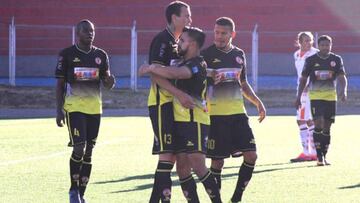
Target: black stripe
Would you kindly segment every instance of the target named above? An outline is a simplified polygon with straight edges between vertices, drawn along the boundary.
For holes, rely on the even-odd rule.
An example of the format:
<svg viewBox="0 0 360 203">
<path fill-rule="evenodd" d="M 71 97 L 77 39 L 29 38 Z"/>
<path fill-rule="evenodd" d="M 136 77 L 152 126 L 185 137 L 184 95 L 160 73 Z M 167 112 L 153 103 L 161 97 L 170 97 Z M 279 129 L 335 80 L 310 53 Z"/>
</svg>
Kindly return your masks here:
<svg viewBox="0 0 360 203">
<path fill-rule="evenodd" d="M 160 88 L 156 83 L 156 105 L 160 105 Z"/>
<path fill-rule="evenodd" d="M 194 118 L 193 109 L 191 109 L 189 110 L 190 116 L 190 122 L 193 122 L 194 120 Z"/>
</svg>

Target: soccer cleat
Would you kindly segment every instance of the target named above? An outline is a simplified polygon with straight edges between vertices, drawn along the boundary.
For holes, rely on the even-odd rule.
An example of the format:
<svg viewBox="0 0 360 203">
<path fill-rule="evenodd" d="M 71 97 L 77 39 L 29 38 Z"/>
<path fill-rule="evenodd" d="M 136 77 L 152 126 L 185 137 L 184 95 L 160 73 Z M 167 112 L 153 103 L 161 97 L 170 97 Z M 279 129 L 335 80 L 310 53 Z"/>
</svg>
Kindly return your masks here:
<svg viewBox="0 0 360 203">
<path fill-rule="evenodd" d="M 320 161 L 317 161 L 317 166 L 324 166 L 325 165 L 324 162 Z"/>
<path fill-rule="evenodd" d="M 82 197 L 80 197 L 81 203 L 89 203 Z"/>
<path fill-rule="evenodd" d="M 311 161 L 309 159 L 311 158 L 303 153 L 302 153 L 297 157 L 295 158 L 290 160 L 290 162 L 298 162 Z"/>
<path fill-rule="evenodd" d="M 324 164 L 327 165 L 331 165 L 325 158 L 324 160 Z"/>
<path fill-rule="evenodd" d="M 69 192 L 69 197 L 70 203 L 82 203 L 80 198 L 79 191 L 76 189 L 71 189 Z"/>
</svg>

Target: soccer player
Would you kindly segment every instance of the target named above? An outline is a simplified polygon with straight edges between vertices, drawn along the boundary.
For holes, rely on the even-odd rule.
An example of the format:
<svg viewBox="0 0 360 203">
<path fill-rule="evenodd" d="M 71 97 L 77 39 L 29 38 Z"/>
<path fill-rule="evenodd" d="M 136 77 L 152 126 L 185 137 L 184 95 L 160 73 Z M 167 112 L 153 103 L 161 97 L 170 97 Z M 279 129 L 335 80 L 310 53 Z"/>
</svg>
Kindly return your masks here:
<svg viewBox="0 0 360 203">
<path fill-rule="evenodd" d="M 81 20 L 76 27 L 76 32 L 78 40 L 77 44 L 65 49 L 60 52 L 55 73 L 57 80 L 56 92 L 57 106 L 57 113 L 56 122 L 59 127 L 63 127 L 66 114 L 66 123 L 68 127 L 70 141 L 68 145 L 74 147 L 70 159 L 70 175 L 71 185 L 69 193 L 70 199 L 70 203 L 85 203 L 84 197 L 84 193 L 91 174 L 92 162 L 91 164 L 92 151 L 97 139 L 100 123 L 100 119 L 102 111 L 102 105 L 100 87 L 101 82 L 106 89 L 113 88 L 115 81 L 115 77 L 110 74 L 109 60 L 106 52 L 92 45 L 95 35 L 95 29 L 93 23 L 88 20 Z"/>
<path fill-rule="evenodd" d="M 173 113 L 173 95 L 187 108 L 193 108 L 194 104 L 193 99 L 189 95 L 175 87 L 171 82 L 157 75 L 150 74 L 152 83 L 149 94 L 148 101 L 149 116 L 151 120 L 154 133 L 154 140 L 152 154 L 159 154 L 158 162 L 154 178 L 154 183 L 150 199 L 150 203 L 158 203 L 160 198 L 162 202 L 170 202 L 171 194 L 171 171 L 176 160 L 175 149 L 175 137 L 173 131 L 173 124 L 174 120 Z M 167 28 L 155 36 L 151 43 L 149 57 L 149 64 L 155 64 L 167 66 L 174 64 L 179 60 L 177 45 L 178 40 L 185 26 L 191 25 L 191 17 L 190 6 L 184 2 L 178 1 L 174 1 L 168 5 L 165 12 L 167 23 Z M 188 175 L 191 169 L 182 164 L 177 163 L 177 171 L 186 170 Z M 194 186 L 195 182 L 192 176 L 189 180 L 190 184 Z"/>
<path fill-rule="evenodd" d="M 330 36 L 326 35 L 322 35 L 318 39 L 319 52 L 316 54 L 307 58 L 305 64 L 299 86 L 295 104 L 297 109 L 301 107 L 301 96 L 306 86 L 307 81 L 309 77 L 309 95 L 311 103 L 311 111 L 314 121 L 315 128 L 313 134 L 313 136 L 317 154 L 317 165 L 320 166 L 329 165 L 329 163 L 326 159 L 326 154 L 327 154 L 330 142 L 330 131 L 332 123 L 335 121 L 336 107 L 337 96 L 336 85 L 336 78 L 339 83 L 339 94 L 341 101 L 345 101 L 347 98 L 347 79 L 345 75 L 345 71 L 342 58 L 338 55 L 331 52 L 332 44 L 332 40 Z"/>
<path fill-rule="evenodd" d="M 312 161 L 317 161 L 315 146 L 313 140 L 313 133 L 314 125 L 312 119 L 311 111 L 310 106 L 310 100 L 308 94 L 308 88 L 305 88 L 301 96 L 301 107 L 297 111 L 297 123 L 299 127 L 300 131 L 300 138 L 303 151 L 299 156 L 289 161 L 293 162 Z M 299 85 L 302 71 L 305 63 L 305 59 L 317 53 L 319 51 L 313 47 L 313 36 L 311 32 L 300 32 L 297 37 L 297 41 L 299 48 L 294 54 L 295 63 L 295 67 L 297 71 L 298 80 L 297 81 L 297 90 Z"/>
<path fill-rule="evenodd" d="M 210 120 L 206 105 L 206 89 L 207 91 L 206 63 L 200 55 L 200 49 L 204 43 L 205 39 L 205 35 L 199 28 L 185 28 L 179 42 L 179 54 L 184 56 L 182 62 L 176 67 L 165 67 L 150 65 L 145 65 L 140 68 L 140 74 L 151 73 L 170 79 L 177 79 L 175 83 L 177 87 L 192 96 L 196 102 L 196 106 L 192 109 L 188 109 L 182 106 L 180 102 L 176 100 L 173 101 L 175 122 L 175 133 L 177 144 L 176 143 L 178 157 L 189 161 L 189 165 L 200 179 L 204 186 L 212 202 L 221 202 L 220 194 L 215 178 L 208 169 L 205 164 L 206 142 L 209 129 Z M 199 202 L 196 192 L 196 187 L 191 190 L 183 190 L 184 194 L 189 202 Z M 188 180 L 180 180 L 182 182 Z"/>
<path fill-rule="evenodd" d="M 211 171 L 215 176 L 217 180 L 219 188 L 221 188 L 221 172 L 224 165 L 224 159 L 231 156 L 234 157 L 244 156 L 244 160 L 240 168 L 236 187 L 230 202 L 240 202 L 246 186 L 251 179 L 257 157 L 255 140 L 251 129 L 249 125 L 248 118 L 244 105 L 243 96 L 258 108 L 259 116 L 259 123 L 266 117 L 266 111 L 264 105 L 254 92 L 248 83 L 246 75 L 246 60 L 244 51 L 233 45 L 232 40 L 235 36 L 235 25 L 232 19 L 227 17 L 220 17 L 215 21 L 214 36 L 214 44 L 204 50 L 202 54 L 208 65 L 208 68 L 213 70 L 209 73 L 214 79 L 209 80 L 214 85 L 209 89 L 210 111 L 209 109 L 211 122 L 208 143 L 207 157 L 211 159 Z"/>
</svg>

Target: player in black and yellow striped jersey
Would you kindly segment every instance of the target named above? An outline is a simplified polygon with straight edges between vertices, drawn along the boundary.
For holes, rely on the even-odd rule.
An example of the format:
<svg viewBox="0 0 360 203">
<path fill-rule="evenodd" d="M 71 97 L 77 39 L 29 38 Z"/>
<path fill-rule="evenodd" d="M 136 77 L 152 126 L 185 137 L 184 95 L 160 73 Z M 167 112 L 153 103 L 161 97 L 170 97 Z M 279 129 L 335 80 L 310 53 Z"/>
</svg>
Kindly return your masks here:
<svg viewBox="0 0 360 203">
<path fill-rule="evenodd" d="M 209 109 L 211 122 L 209 138 L 207 143 L 208 145 L 207 157 L 211 158 L 211 170 L 217 179 L 219 188 L 221 188 L 221 172 L 224 165 L 224 159 L 231 156 L 235 157 L 244 156 L 244 160 L 239 172 L 237 184 L 233 195 L 230 202 L 237 202 L 241 201 L 243 191 L 250 180 L 252 175 L 257 157 L 254 137 L 248 122 L 248 118 L 245 109 L 243 95 L 258 108 L 260 118 L 260 122 L 264 119 L 266 114 L 265 109 L 261 101 L 256 95 L 247 81 L 246 72 L 246 63 L 244 51 L 238 48 L 232 44 L 232 40 L 235 36 L 235 25 L 232 19 L 225 17 L 221 17 L 216 20 L 214 32 L 215 36 L 214 44 L 202 51 L 202 55 L 208 65 L 209 85 L 209 92 L 208 96 L 210 103 Z"/>
<path fill-rule="evenodd" d="M 176 79 L 175 83 L 176 87 L 184 91 L 190 95 L 195 99 L 196 103 L 195 107 L 191 109 L 183 107 L 180 102 L 175 99 L 173 103 L 174 109 L 175 131 L 177 154 L 178 159 L 188 160 L 188 164 L 198 176 L 207 191 L 212 202 L 221 202 L 219 190 L 214 177 L 207 168 L 205 164 L 206 142 L 210 121 L 206 103 L 207 78 L 206 75 L 206 63 L 203 58 L 199 56 L 201 48 L 205 40 L 205 35 L 199 28 L 185 28 L 180 38 L 179 47 L 179 54 L 183 55 L 183 61 L 176 67 L 167 67 L 155 65 L 143 65 L 140 69 L 140 74 L 150 73 L 171 79 Z M 190 190 L 183 190 L 184 194 L 189 202 L 199 202 L 195 187 Z M 187 181 L 186 179 L 180 182 Z"/>
<path fill-rule="evenodd" d="M 345 101 L 347 98 L 347 79 L 345 75 L 345 71 L 342 58 L 338 55 L 331 52 L 332 44 L 332 40 L 330 36 L 325 35 L 318 37 L 318 42 L 319 52 L 316 54 L 306 59 L 299 86 L 296 102 L 296 108 L 299 108 L 301 95 L 304 90 L 308 78 L 310 78 L 309 83 L 309 94 L 311 106 L 311 110 L 314 121 L 315 128 L 313 134 L 314 141 L 317 153 L 318 160 L 317 165 L 321 166 L 330 164 L 326 161 L 326 156 L 330 142 L 330 131 L 332 123 L 335 121 L 336 107 L 337 96 L 336 87 L 336 79 L 340 85 L 339 92 L 341 101 Z"/>
<path fill-rule="evenodd" d="M 70 171 L 71 185 L 69 193 L 71 203 L 81 203 L 85 202 L 83 197 L 91 172 L 92 165 L 91 163 L 92 151 L 97 138 L 100 124 L 100 116 L 102 112 L 102 105 L 100 87 L 101 81 L 105 88 L 110 89 L 114 86 L 115 82 L 114 76 L 110 74 L 109 61 L 108 56 L 105 51 L 92 45 L 95 34 L 94 25 L 88 20 L 81 20 L 76 27 L 76 31 L 78 39 L 78 43 L 60 52 L 58 62 L 55 73 L 57 80 L 56 96 L 57 100 L 57 115 L 56 122 L 59 127 L 63 126 L 65 120 L 64 109 L 66 113 L 66 122 L 68 127 L 70 139 L 69 146 L 73 146 L 73 151 L 70 160 Z"/>
<path fill-rule="evenodd" d="M 175 150 L 175 139 L 173 131 L 174 126 L 173 106 L 172 102 L 174 96 L 180 100 L 188 108 L 194 105 L 192 98 L 187 94 L 175 87 L 172 82 L 156 75 L 150 75 L 152 83 L 149 94 L 148 101 L 149 116 L 151 120 L 154 133 L 154 140 L 152 153 L 159 155 L 158 165 L 155 173 L 154 182 L 150 202 L 159 202 L 159 198 L 163 202 L 170 202 L 171 194 L 171 187 L 172 183 L 170 174 L 176 159 Z M 149 64 L 155 64 L 167 66 L 174 64 L 179 60 L 177 45 L 178 40 L 184 27 L 191 24 L 191 14 L 189 5 L 180 1 L 174 1 L 169 4 L 166 9 L 167 28 L 155 36 L 151 44 L 149 54 Z M 177 170 L 183 170 L 190 171 L 190 168 L 177 168 Z M 196 185 L 194 179 L 189 179 L 192 185 Z"/>
</svg>

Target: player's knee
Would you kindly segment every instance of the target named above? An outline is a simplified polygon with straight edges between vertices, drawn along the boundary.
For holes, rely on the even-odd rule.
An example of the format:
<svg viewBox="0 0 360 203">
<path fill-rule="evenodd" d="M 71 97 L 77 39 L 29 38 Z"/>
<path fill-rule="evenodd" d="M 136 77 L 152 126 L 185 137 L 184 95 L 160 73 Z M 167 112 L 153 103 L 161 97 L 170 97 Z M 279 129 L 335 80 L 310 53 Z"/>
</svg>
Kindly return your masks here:
<svg viewBox="0 0 360 203">
<path fill-rule="evenodd" d="M 93 144 L 87 144 L 86 146 L 85 153 L 83 157 L 84 162 L 91 163 L 91 160 L 93 148 Z"/>
<path fill-rule="evenodd" d="M 176 160 L 176 156 L 174 154 L 170 153 L 165 153 L 163 154 L 159 154 L 159 161 L 172 162 L 174 164 Z"/>
<path fill-rule="evenodd" d="M 308 127 L 310 127 L 314 125 L 314 122 L 312 120 L 308 120 L 306 123 Z"/>
<path fill-rule="evenodd" d="M 85 151 L 85 143 L 81 143 L 81 144 L 74 145 L 73 148 L 73 156 L 75 156 L 77 158 L 82 159 L 84 157 Z"/>
<path fill-rule="evenodd" d="M 221 170 L 223 168 L 224 164 L 224 159 L 212 159 L 211 163 L 211 167 L 217 169 Z"/>
<path fill-rule="evenodd" d="M 243 157 L 244 155 L 244 161 L 251 164 L 255 164 L 257 159 L 257 153 L 255 151 L 252 151 L 248 152 L 244 152 Z"/>
</svg>

